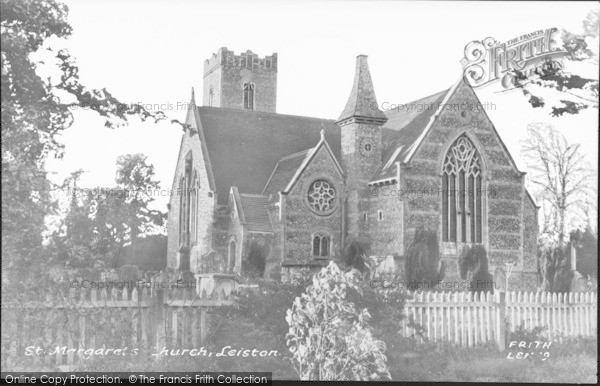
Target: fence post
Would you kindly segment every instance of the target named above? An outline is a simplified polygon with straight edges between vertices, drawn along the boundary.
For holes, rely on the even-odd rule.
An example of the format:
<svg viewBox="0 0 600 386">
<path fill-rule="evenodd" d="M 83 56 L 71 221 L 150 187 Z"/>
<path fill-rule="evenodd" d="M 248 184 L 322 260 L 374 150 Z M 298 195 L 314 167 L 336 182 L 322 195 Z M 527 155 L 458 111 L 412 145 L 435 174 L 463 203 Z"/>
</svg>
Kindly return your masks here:
<svg viewBox="0 0 600 386">
<path fill-rule="evenodd" d="M 206 338 L 208 334 L 206 320 L 206 316 L 207 308 L 205 307 L 200 307 L 200 338 L 201 344 L 204 344 Z"/>
<path fill-rule="evenodd" d="M 156 351 L 161 352 L 167 346 L 166 341 L 166 334 L 167 320 L 165 314 L 165 298 L 167 294 L 168 290 L 161 288 L 156 291 L 155 296 L 154 308 L 153 312 L 155 317 L 154 322 L 153 334 L 155 338 L 156 346 Z M 158 355 L 154 358 L 157 360 L 161 359 L 161 355 Z"/>
<path fill-rule="evenodd" d="M 500 291 L 498 294 L 497 311 L 498 318 L 497 321 L 498 332 L 497 337 L 497 342 L 500 352 L 505 351 L 506 341 L 505 343 L 506 335 L 506 325 L 505 321 L 506 311 L 506 292 Z"/>
</svg>

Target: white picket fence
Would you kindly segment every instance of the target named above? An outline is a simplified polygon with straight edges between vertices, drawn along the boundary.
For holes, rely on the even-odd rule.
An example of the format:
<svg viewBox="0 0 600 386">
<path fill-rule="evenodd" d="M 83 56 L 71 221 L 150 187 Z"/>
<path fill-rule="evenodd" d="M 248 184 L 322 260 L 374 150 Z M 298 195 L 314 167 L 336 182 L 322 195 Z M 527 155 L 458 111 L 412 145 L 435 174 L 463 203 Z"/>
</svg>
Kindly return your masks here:
<svg viewBox="0 0 600 386">
<path fill-rule="evenodd" d="M 559 294 L 542 292 L 473 293 L 469 292 L 415 292 L 410 294 L 406 304 L 406 317 L 403 326 L 404 336 L 417 336 L 421 339 L 425 338 L 431 341 L 448 341 L 467 347 L 492 341 L 497 343 L 502 351 L 505 346 L 505 338 L 508 331 L 515 331 L 521 324 L 527 329 L 538 327 L 546 327 L 542 334 L 548 341 L 562 340 L 562 337 L 597 336 L 597 292 Z"/>
</svg>

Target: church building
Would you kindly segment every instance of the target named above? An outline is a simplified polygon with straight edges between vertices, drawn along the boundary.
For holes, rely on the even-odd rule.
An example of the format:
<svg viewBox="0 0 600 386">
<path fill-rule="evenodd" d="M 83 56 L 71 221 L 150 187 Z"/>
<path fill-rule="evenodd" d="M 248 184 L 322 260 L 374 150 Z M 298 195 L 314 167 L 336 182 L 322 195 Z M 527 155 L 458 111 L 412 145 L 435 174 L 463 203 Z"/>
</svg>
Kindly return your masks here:
<svg viewBox="0 0 600 386">
<path fill-rule="evenodd" d="M 377 102 L 366 55 L 357 56 L 354 80 L 346 106 L 336 120 L 280 114 L 276 113 L 278 54 L 262 58 L 250 51 L 237 55 L 223 47 L 204 62 L 203 105 L 197 105 L 193 94 L 187 116 L 174 177 L 168 217 L 168 266 L 174 269 L 196 273 L 234 273 L 244 276 L 256 267 L 255 261 L 264 262 L 264 269 L 254 273 L 266 279 L 284 280 L 303 268 L 317 269 L 336 257 L 350 240 L 359 241 L 373 258 L 402 261 L 416 229 L 420 227 L 437 232 L 440 252 L 446 268 L 445 281 L 458 280 L 458 257 L 465 246 L 479 244 L 485 247 L 489 261 L 489 270 L 502 286 L 509 266 L 511 289 L 533 290 L 538 285 L 537 258 L 537 206 L 525 187 L 525 173 L 519 170 L 473 90 L 462 78 L 449 88 L 405 105 L 411 108 L 382 111 Z"/>
</svg>

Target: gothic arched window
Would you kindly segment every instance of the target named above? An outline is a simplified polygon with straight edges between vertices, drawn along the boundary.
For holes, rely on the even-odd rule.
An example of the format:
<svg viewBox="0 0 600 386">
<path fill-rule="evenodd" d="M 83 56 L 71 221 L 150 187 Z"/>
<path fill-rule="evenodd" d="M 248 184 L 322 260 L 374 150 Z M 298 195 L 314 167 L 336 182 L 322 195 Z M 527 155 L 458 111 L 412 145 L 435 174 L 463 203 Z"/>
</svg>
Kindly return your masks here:
<svg viewBox="0 0 600 386">
<path fill-rule="evenodd" d="M 191 206 L 192 177 L 192 154 L 190 150 L 185 158 L 184 165 L 184 172 L 181 180 L 180 181 L 180 212 L 179 223 L 180 245 L 188 247 L 190 242 L 191 218 L 193 212 Z"/>
<path fill-rule="evenodd" d="M 315 235 L 313 238 L 313 256 L 318 257 L 327 257 L 330 255 L 330 251 L 331 239 L 329 235 Z"/>
<path fill-rule="evenodd" d="M 443 241 L 474 243 L 482 243 L 482 173 L 480 157 L 474 145 L 467 137 L 463 135 L 457 139 L 451 147 L 445 157 L 442 172 L 442 220 L 442 227 Z"/>
<path fill-rule="evenodd" d="M 243 88 L 243 103 L 244 109 L 254 110 L 254 84 L 252 83 L 244 83 Z"/>
<path fill-rule="evenodd" d="M 214 90 L 213 86 L 210 86 L 209 90 L 208 101 L 208 106 L 213 106 L 214 98 Z"/>
<path fill-rule="evenodd" d="M 198 173 L 194 172 L 190 186 L 191 187 L 190 196 L 190 232 L 192 243 L 196 241 L 197 237 L 197 198 L 198 194 L 197 190 L 198 180 L 197 174 Z"/>
<path fill-rule="evenodd" d="M 184 240 L 184 233 L 185 211 L 185 177 L 182 176 L 180 179 L 177 193 L 179 196 L 179 244 L 183 246 Z"/>
<path fill-rule="evenodd" d="M 235 241 L 231 240 L 229 244 L 229 251 L 228 255 L 229 265 L 229 271 L 232 272 L 234 271 L 236 262 L 236 255 L 237 257 L 236 250 L 236 245 Z"/>
</svg>

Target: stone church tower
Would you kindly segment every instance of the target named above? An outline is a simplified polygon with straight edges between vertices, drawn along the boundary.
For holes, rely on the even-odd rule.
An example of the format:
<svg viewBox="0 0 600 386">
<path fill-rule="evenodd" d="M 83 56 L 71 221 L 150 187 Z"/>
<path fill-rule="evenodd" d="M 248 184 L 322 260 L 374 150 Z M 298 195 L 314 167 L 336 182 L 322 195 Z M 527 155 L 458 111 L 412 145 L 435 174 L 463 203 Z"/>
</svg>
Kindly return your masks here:
<svg viewBox="0 0 600 386">
<path fill-rule="evenodd" d="M 348 236 L 352 238 L 368 238 L 368 228 L 365 214 L 370 213 L 370 196 L 367 188 L 368 184 L 381 166 L 382 158 L 382 126 L 387 122 L 387 118 L 378 106 L 367 62 L 367 55 L 358 55 L 356 62 L 355 78 L 351 92 L 345 108 L 336 123 L 341 127 L 341 163 L 346 175 L 346 185 L 348 193 L 347 210 L 347 226 Z"/>
<path fill-rule="evenodd" d="M 259 111 L 276 113 L 277 78 L 277 53 L 260 59 L 257 54 L 249 50 L 238 55 L 223 46 L 210 58 L 205 61 L 204 68 L 203 104 L 206 106 Z"/>
</svg>

